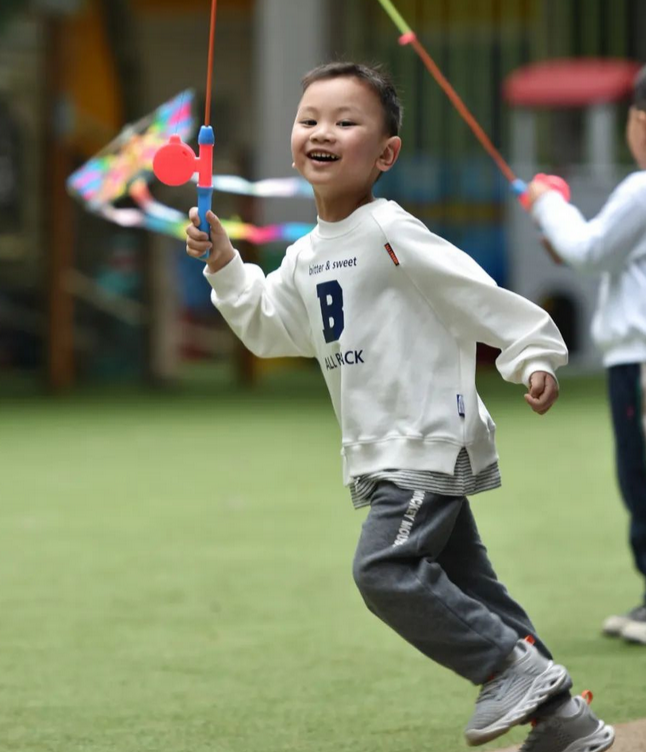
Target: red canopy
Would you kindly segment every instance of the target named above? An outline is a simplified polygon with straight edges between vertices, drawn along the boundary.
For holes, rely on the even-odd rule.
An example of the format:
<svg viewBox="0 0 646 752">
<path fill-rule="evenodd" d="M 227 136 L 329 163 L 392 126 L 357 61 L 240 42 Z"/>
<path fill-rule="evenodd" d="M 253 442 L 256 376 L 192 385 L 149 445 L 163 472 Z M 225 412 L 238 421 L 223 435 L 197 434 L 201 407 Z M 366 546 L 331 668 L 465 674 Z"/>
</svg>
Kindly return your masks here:
<svg viewBox="0 0 646 752">
<path fill-rule="evenodd" d="M 529 65 L 519 69 L 508 76 L 503 85 L 503 96 L 512 106 L 533 107 L 581 107 L 593 104 L 620 100 L 630 95 L 636 73 L 641 67 L 639 63 L 620 59 L 577 58 L 550 60 Z"/>
</svg>

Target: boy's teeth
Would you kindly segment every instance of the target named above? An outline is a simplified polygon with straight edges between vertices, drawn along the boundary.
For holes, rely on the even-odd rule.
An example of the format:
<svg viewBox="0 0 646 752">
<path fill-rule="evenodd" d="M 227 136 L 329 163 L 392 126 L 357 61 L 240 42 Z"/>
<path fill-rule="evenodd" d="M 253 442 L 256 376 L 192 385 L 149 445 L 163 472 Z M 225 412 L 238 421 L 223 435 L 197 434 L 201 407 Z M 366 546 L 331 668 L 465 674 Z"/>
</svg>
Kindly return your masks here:
<svg viewBox="0 0 646 752">
<path fill-rule="evenodd" d="M 310 158 L 323 160 L 330 161 L 337 161 L 338 157 L 331 154 L 314 152 L 310 154 Z"/>
</svg>

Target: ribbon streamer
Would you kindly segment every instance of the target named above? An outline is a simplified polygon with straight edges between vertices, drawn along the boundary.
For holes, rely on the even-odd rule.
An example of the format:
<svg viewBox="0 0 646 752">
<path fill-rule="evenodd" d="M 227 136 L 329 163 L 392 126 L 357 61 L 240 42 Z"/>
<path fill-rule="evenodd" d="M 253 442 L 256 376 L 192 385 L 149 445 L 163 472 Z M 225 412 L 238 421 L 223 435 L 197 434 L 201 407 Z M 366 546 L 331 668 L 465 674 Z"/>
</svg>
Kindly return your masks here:
<svg viewBox="0 0 646 752">
<path fill-rule="evenodd" d="M 87 204 L 89 210 L 111 222 L 126 228 L 142 228 L 149 231 L 170 236 L 182 240 L 186 238 L 186 229 L 188 222 L 186 214 L 156 200 L 152 195 L 144 178 L 138 178 L 131 183 L 127 194 L 139 208 L 125 207 L 115 207 L 112 203 L 98 204 Z M 220 219 L 226 232 L 233 241 L 242 240 L 258 246 L 276 242 L 292 243 L 312 230 L 315 225 L 306 223 L 291 222 L 262 226 L 258 226 L 232 218 Z"/>
<path fill-rule="evenodd" d="M 132 183 L 131 196 L 141 208 L 147 222 L 148 229 L 182 239 L 186 237 L 187 218 L 185 214 L 181 212 L 156 201 L 150 192 L 148 186 L 144 180 L 139 180 Z M 264 226 L 257 226 L 234 219 L 221 219 L 222 226 L 232 240 L 243 240 L 258 246 L 279 241 L 292 243 L 313 229 L 312 224 L 291 222 Z"/>
<path fill-rule="evenodd" d="M 256 197 L 293 197 L 314 198 L 313 190 L 310 184 L 302 178 L 298 177 L 276 178 L 270 178 L 252 182 L 236 176 L 214 175 L 212 179 L 213 188 L 218 191 L 234 194 Z"/>
</svg>

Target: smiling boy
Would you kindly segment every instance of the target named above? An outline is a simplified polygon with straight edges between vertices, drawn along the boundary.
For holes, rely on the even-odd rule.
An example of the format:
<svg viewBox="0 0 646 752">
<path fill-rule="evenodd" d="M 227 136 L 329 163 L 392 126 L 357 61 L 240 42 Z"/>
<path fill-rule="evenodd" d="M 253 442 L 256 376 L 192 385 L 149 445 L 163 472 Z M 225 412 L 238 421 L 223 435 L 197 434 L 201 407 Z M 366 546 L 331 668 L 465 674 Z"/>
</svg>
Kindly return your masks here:
<svg viewBox="0 0 646 752">
<path fill-rule="evenodd" d="M 526 614 L 497 579 L 480 539 L 467 496 L 500 486 L 493 422 L 475 389 L 476 342 L 483 342 L 501 350 L 496 364 L 504 380 L 528 386 L 525 399 L 534 412 L 544 414 L 559 396 L 554 371 L 567 362 L 567 350 L 555 325 L 542 309 L 497 285 L 471 258 L 433 233 L 394 202 L 373 197 L 373 187 L 381 174 L 393 168 L 400 151 L 401 107 L 394 87 L 379 70 L 351 63 L 331 63 L 307 74 L 290 141 L 295 168 L 313 185 L 318 215 L 317 228 L 289 248 L 279 269 L 265 277 L 260 267 L 243 263 L 214 214 L 209 212 L 210 238 L 198 230 L 197 210 L 192 210 L 186 251 L 196 258 L 208 251 L 205 275 L 212 287 L 212 301 L 247 347 L 260 357 L 289 356 L 315 357 L 319 361 L 341 429 L 344 480 L 357 507 L 369 506 L 354 559 L 353 576 L 368 609 L 425 655 L 482 688 L 465 732 L 468 743 L 479 746 L 532 717 L 540 721 L 523 748 L 528 752 L 572 752 L 582 740 L 597 752 L 612 745 L 615 732 L 593 715 L 584 699 L 570 697 L 571 681 L 566 669 L 554 663 Z"/>
</svg>

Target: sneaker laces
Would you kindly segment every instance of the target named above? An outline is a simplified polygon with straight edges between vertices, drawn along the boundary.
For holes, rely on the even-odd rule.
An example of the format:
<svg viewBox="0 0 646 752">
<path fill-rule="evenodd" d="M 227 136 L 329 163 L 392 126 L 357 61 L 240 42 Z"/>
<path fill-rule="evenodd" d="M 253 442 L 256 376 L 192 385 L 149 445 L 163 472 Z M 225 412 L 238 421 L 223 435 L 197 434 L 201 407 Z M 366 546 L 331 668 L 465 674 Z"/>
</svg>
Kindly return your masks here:
<svg viewBox="0 0 646 752">
<path fill-rule="evenodd" d="M 481 702 L 485 701 L 498 694 L 500 686 L 507 680 L 502 671 L 500 673 L 492 674 L 484 685 L 482 685 L 480 693 L 476 701 L 476 705 Z M 531 635 L 527 635 L 524 639 L 524 641 L 531 645 L 535 645 L 535 638 Z"/>
<path fill-rule="evenodd" d="M 498 694 L 499 688 L 504 680 L 501 673 L 491 677 L 482 687 L 479 695 L 475 704 L 485 701 Z"/>
</svg>

